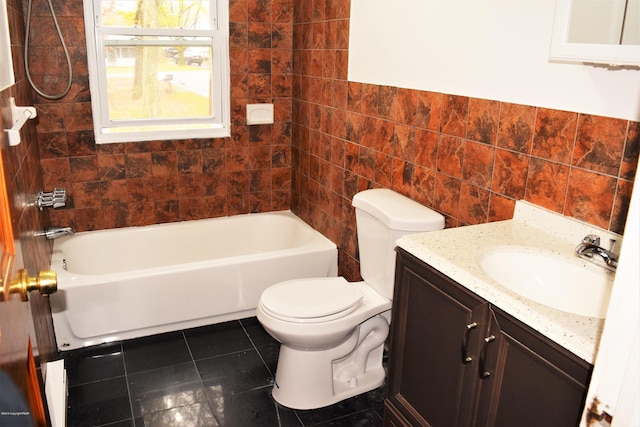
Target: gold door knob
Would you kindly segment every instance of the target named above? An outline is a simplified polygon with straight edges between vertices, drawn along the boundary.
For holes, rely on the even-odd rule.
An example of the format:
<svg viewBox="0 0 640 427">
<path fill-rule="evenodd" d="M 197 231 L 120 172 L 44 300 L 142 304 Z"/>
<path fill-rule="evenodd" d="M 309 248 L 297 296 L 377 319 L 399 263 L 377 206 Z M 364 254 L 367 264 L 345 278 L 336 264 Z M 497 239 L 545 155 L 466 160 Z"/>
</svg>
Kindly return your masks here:
<svg viewBox="0 0 640 427">
<path fill-rule="evenodd" d="M 38 290 L 41 295 L 49 295 L 57 291 L 57 276 L 55 272 L 50 270 L 44 270 L 39 272 L 37 277 L 29 277 L 27 273 L 24 269 L 18 270 L 17 278 L 11 281 L 9 288 L 9 294 L 20 294 L 22 301 L 27 301 L 29 291 Z"/>
</svg>

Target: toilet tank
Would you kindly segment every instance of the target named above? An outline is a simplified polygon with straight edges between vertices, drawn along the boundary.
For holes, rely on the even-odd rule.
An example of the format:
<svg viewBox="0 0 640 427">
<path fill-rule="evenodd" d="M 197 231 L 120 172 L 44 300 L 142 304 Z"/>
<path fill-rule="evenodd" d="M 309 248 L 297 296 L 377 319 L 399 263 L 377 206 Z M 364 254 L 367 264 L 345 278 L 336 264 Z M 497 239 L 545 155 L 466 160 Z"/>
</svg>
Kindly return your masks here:
<svg viewBox="0 0 640 427">
<path fill-rule="evenodd" d="M 387 298 L 392 299 L 393 295 L 396 257 L 395 249 L 397 240 L 404 235 L 436 230 L 444 229 L 444 216 L 400 194 L 388 189 L 369 189 L 356 194 L 353 199 L 352 204 L 356 210 L 357 235 L 359 248 L 361 277 L 380 294 Z"/>
</svg>

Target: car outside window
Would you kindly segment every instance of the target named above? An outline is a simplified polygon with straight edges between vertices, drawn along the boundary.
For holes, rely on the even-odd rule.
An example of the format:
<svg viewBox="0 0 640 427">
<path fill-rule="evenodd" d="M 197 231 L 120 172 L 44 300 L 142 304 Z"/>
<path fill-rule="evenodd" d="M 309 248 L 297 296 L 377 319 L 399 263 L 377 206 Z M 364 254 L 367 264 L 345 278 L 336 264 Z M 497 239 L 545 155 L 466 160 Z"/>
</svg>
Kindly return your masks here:
<svg viewBox="0 0 640 427">
<path fill-rule="evenodd" d="M 230 135 L 230 108 L 228 38 L 228 2 L 215 0 L 84 0 L 90 82 L 96 142 L 101 143 L 205 137 L 225 137 Z"/>
</svg>

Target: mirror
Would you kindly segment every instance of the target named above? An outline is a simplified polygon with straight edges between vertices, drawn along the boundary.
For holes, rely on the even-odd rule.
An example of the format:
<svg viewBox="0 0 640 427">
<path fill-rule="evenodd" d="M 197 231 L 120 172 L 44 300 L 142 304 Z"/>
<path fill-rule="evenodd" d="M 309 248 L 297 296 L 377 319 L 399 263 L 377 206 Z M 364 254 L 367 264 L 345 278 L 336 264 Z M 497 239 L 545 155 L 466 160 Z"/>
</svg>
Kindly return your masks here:
<svg viewBox="0 0 640 427">
<path fill-rule="evenodd" d="M 609 66 L 640 66 L 640 0 L 557 0 L 555 14 L 550 59 L 554 60 L 601 64 Z"/>
<path fill-rule="evenodd" d="M 569 19 L 568 43 L 579 43 L 640 45 L 640 0 L 572 0 L 572 6 Z"/>
</svg>

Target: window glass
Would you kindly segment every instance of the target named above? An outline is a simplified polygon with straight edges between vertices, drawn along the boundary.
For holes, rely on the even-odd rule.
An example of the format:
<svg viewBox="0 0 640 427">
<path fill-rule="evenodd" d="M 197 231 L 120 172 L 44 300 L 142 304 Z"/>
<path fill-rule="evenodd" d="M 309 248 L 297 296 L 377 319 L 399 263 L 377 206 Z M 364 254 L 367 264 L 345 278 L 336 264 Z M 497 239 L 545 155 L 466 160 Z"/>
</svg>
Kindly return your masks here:
<svg viewBox="0 0 640 427">
<path fill-rule="evenodd" d="M 102 26 L 109 27 L 127 27 L 136 26 L 141 28 L 190 29 L 209 30 L 213 29 L 212 16 L 210 12 L 210 0 L 101 0 L 100 5 Z"/>
<path fill-rule="evenodd" d="M 108 111 L 108 121 L 139 119 L 156 119 L 195 118 L 213 117 L 212 88 L 213 77 L 211 64 L 212 52 L 211 46 L 185 45 L 174 45 L 167 43 L 161 46 L 132 45 L 122 44 L 104 46 L 104 55 L 106 62 L 106 72 L 107 94 L 109 100 Z"/>
<path fill-rule="evenodd" d="M 93 28 L 87 28 L 87 39 L 92 99 L 97 142 L 115 142 L 135 140 L 186 138 L 202 136 L 220 137 L 229 135 L 229 72 L 227 11 L 216 8 L 217 2 L 213 0 L 94 0 L 84 0 L 97 9 L 91 12 Z"/>
</svg>

